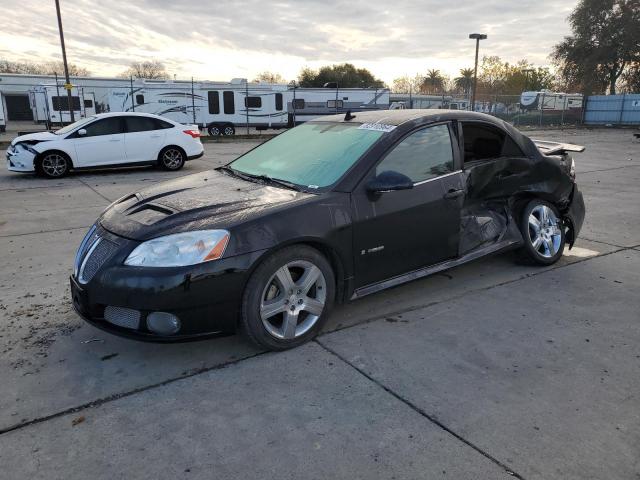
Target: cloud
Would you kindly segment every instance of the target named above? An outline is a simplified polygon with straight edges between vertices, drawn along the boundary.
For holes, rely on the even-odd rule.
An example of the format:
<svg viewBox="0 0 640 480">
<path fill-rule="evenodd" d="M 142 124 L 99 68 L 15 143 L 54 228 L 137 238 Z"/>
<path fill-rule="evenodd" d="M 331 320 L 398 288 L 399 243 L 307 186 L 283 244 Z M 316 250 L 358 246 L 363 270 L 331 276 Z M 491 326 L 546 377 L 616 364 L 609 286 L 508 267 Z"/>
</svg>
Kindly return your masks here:
<svg viewBox="0 0 640 480">
<path fill-rule="evenodd" d="M 391 3 L 385 0 L 306 0 L 266 2 L 257 0 L 218 3 L 169 0 L 152 0 L 96 2 L 92 0 L 63 0 L 62 8 L 69 61 L 86 67 L 96 74 L 115 74 L 125 69 L 131 61 L 149 58 L 161 60 L 179 77 L 222 79 L 241 76 L 251 77 L 261 70 L 277 70 L 289 78 L 294 78 L 302 67 L 348 61 L 366 66 L 387 81 L 406 73 L 411 74 L 431 68 L 439 68 L 450 74 L 472 63 L 474 46 L 467 34 L 477 31 L 488 34 L 489 39 L 482 43 L 482 53 L 512 61 L 525 58 L 537 64 L 546 64 L 552 46 L 570 32 L 565 20 L 578 0 L 522 0 L 518 1 L 498 0 L 444 2 L 440 0 L 414 0 Z M 11 59 L 50 60 L 60 58 L 54 3 L 37 0 L 3 0 L 4 26 L 0 35 L 0 56 Z"/>
</svg>

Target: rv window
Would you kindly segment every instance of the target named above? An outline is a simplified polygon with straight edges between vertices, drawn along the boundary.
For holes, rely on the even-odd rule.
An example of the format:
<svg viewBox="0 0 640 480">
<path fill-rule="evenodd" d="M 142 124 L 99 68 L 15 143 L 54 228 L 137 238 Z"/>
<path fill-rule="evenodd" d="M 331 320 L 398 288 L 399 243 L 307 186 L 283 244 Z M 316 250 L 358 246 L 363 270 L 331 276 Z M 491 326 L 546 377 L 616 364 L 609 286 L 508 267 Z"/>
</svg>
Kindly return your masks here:
<svg viewBox="0 0 640 480">
<path fill-rule="evenodd" d="M 85 127 L 86 135 L 81 138 L 87 137 L 107 135 L 118 134 L 123 133 L 122 126 L 121 117 L 112 117 L 99 120 Z"/>
<path fill-rule="evenodd" d="M 328 100 L 327 103 L 327 107 L 330 108 L 334 109 L 337 108 L 342 108 L 343 106 L 343 101 L 341 100 Z"/>
<path fill-rule="evenodd" d="M 303 99 L 296 99 L 291 103 L 293 104 L 293 108 L 297 110 L 306 108 L 305 107 L 305 100 Z"/>
<path fill-rule="evenodd" d="M 142 94 L 137 94 L 135 98 L 136 98 L 136 104 L 140 105 L 143 104 L 144 104 L 144 95 Z"/>
<path fill-rule="evenodd" d="M 157 129 L 157 125 L 155 119 L 149 117 L 135 116 L 126 116 L 125 119 L 127 130 L 126 128 L 127 133 L 131 133 L 149 131 Z"/>
<path fill-rule="evenodd" d="M 84 107 L 87 108 L 93 108 L 93 102 L 94 101 L 85 99 L 84 102 Z"/>
<path fill-rule="evenodd" d="M 208 91 L 208 103 L 209 113 L 212 114 L 219 114 L 220 112 L 219 99 L 219 92 L 217 91 Z"/>
<path fill-rule="evenodd" d="M 245 107 L 250 108 L 261 108 L 262 105 L 262 101 L 260 97 L 252 96 L 254 97 L 245 97 L 244 101 L 245 105 Z"/>
<path fill-rule="evenodd" d="M 69 112 L 68 101 L 68 96 L 52 96 L 52 104 L 53 110 L 58 111 L 62 111 Z M 72 97 L 72 104 L 74 111 L 80 111 L 80 99 L 77 95 Z"/>
<path fill-rule="evenodd" d="M 224 91 L 223 93 L 224 109 L 224 113 L 227 114 L 234 114 L 235 112 L 234 93 L 233 91 Z"/>
<path fill-rule="evenodd" d="M 283 95 L 280 93 L 276 93 L 275 96 L 275 107 L 277 111 L 282 111 L 283 109 Z"/>
</svg>

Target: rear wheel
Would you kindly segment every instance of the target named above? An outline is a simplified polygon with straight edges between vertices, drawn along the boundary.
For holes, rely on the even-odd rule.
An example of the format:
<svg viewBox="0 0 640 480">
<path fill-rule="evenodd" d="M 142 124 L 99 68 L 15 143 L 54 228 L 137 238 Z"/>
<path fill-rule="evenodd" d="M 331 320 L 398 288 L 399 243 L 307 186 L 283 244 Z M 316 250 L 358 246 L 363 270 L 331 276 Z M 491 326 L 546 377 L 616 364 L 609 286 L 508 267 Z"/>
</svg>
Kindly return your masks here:
<svg viewBox="0 0 640 480">
<path fill-rule="evenodd" d="M 334 274 L 329 263 L 321 253 L 312 248 L 301 245 L 281 250 L 265 260 L 253 273 L 247 285 L 243 296 L 241 320 L 241 326 L 249 338 L 260 347 L 272 350 L 284 350 L 298 346 L 310 340 L 316 336 L 326 321 L 333 305 L 335 293 L 335 283 Z"/>
<path fill-rule="evenodd" d="M 565 244 L 565 228 L 556 207 L 550 203 L 539 199 L 535 199 L 528 203 L 523 212 L 521 223 L 521 230 L 524 240 L 524 245 L 521 250 L 521 255 L 525 260 L 542 265 L 550 265 L 554 263 L 562 256 Z"/>
<path fill-rule="evenodd" d="M 168 147 L 162 150 L 159 156 L 160 165 L 163 169 L 171 171 L 176 171 L 182 168 L 186 160 L 185 154 L 180 148 L 171 146 L 173 147 Z"/>
<path fill-rule="evenodd" d="M 48 178 L 60 178 L 66 175 L 70 168 L 70 162 L 67 156 L 59 152 L 46 152 L 39 161 L 37 169 L 39 173 Z"/>
</svg>

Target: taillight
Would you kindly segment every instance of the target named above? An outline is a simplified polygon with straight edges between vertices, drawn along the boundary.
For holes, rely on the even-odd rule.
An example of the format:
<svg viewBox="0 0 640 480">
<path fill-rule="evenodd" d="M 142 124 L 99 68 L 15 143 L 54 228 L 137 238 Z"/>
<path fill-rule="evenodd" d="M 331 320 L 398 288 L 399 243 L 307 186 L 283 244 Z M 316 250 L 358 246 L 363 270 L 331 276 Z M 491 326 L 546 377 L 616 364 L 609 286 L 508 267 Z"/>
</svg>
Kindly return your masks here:
<svg viewBox="0 0 640 480">
<path fill-rule="evenodd" d="M 191 136 L 193 138 L 198 138 L 201 136 L 199 131 L 197 130 L 184 130 L 183 133 L 184 133 Z"/>
</svg>

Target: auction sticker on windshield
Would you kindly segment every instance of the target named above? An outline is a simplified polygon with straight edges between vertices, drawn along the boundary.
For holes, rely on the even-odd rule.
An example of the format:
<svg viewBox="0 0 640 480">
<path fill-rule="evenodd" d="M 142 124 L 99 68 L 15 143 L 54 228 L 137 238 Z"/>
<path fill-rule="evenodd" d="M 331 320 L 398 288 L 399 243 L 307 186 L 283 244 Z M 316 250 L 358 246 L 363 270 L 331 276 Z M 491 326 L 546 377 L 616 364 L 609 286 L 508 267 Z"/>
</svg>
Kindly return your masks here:
<svg viewBox="0 0 640 480">
<path fill-rule="evenodd" d="M 364 123 L 358 127 L 358 129 L 371 130 L 385 132 L 389 132 L 393 131 L 396 127 L 395 125 L 391 125 L 376 123 Z"/>
</svg>

